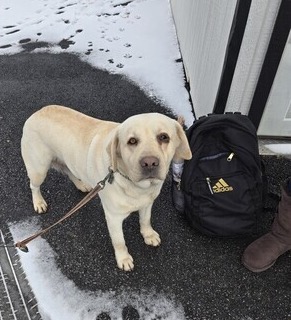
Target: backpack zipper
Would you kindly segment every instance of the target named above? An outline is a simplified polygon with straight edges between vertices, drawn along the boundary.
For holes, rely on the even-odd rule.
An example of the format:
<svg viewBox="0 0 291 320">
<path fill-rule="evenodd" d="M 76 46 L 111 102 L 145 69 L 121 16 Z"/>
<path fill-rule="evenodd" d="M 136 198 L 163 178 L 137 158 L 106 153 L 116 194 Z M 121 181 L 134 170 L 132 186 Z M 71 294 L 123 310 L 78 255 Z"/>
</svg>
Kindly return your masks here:
<svg viewBox="0 0 291 320">
<path fill-rule="evenodd" d="M 227 158 L 227 161 L 230 162 L 233 158 L 235 154 L 234 153 L 233 151 L 232 154 L 231 152 Z"/>
<path fill-rule="evenodd" d="M 199 159 L 202 160 L 213 160 L 225 154 L 226 153 L 221 153 L 214 156 L 206 157 Z M 206 177 L 206 182 L 208 186 L 210 192 L 213 196 L 214 193 L 211 186 L 211 181 L 210 177 Z M 232 152 L 228 155 L 227 160 L 228 162 L 232 161 L 233 158 L 235 154 L 233 153 L 235 152 Z"/>
<path fill-rule="evenodd" d="M 213 195 L 214 193 L 211 186 L 211 181 L 209 177 L 206 177 L 206 182 L 207 184 L 211 194 Z"/>
<path fill-rule="evenodd" d="M 227 152 L 222 152 L 220 153 L 208 156 L 205 156 L 199 159 L 199 161 L 201 161 L 214 160 L 219 158 L 228 154 Z"/>
<path fill-rule="evenodd" d="M 180 191 L 181 191 L 181 180 L 180 178 L 178 182 L 177 180 L 177 190 Z"/>
</svg>

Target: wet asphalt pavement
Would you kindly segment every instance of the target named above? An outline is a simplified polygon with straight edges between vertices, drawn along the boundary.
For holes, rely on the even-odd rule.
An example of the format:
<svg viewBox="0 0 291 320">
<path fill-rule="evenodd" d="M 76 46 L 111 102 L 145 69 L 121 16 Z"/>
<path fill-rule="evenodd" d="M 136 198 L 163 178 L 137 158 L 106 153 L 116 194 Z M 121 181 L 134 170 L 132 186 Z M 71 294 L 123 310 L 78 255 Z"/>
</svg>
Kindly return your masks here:
<svg viewBox="0 0 291 320">
<path fill-rule="evenodd" d="M 133 215 L 124 222 L 124 233 L 129 250 L 135 261 L 135 270 L 127 274 L 117 268 L 100 201 L 96 199 L 80 210 L 78 214 L 45 236 L 47 240 L 55 252 L 58 266 L 66 277 L 72 280 L 81 290 L 100 291 L 112 290 L 117 293 L 125 289 L 131 292 L 142 292 L 146 290 L 153 290 L 171 298 L 183 307 L 185 318 L 191 320 L 199 319 L 272 320 L 291 320 L 291 253 L 284 254 L 271 269 L 259 274 L 252 273 L 242 266 L 240 259 L 244 249 L 254 238 L 248 237 L 241 239 L 223 239 L 211 238 L 201 235 L 190 228 L 184 218 L 173 207 L 171 201 L 171 179 L 169 174 L 160 195 L 153 206 L 153 226 L 161 234 L 162 244 L 159 248 L 146 247 L 139 233 L 137 213 Z M 20 141 L 23 124 L 30 115 L 43 106 L 50 104 L 61 104 L 102 119 L 121 122 L 131 115 L 146 112 L 158 112 L 174 116 L 169 110 L 147 97 L 139 88 L 123 77 L 98 70 L 81 61 L 75 56 L 67 54 L 35 54 L 23 53 L 10 56 L 0 56 L 0 202 L 0 225 L 24 220 L 34 215 L 28 181 L 20 153 Z M 55 221 L 82 198 L 83 194 L 77 190 L 69 180 L 52 170 L 42 188 L 50 207 L 49 212 L 41 217 L 43 226 L 47 226 Z M 266 172 L 269 177 L 269 195 L 261 221 L 260 235 L 269 230 L 280 192 L 279 185 L 286 177 L 291 176 L 290 160 L 276 157 L 265 157 Z M 140 318 L 138 310 L 124 304 L 123 319 L 135 320 Z M 106 313 L 102 313 L 96 319 L 110 319 Z"/>
</svg>

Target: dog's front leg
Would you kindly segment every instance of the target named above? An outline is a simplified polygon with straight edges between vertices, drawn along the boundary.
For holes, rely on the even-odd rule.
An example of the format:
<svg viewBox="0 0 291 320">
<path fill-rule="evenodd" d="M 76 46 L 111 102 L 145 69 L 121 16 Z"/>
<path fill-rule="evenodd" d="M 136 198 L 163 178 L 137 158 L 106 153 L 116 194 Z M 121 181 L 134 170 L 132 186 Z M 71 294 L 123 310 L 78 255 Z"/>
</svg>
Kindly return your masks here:
<svg viewBox="0 0 291 320">
<path fill-rule="evenodd" d="M 132 256 L 130 255 L 126 246 L 124 237 L 123 232 L 123 220 L 126 218 L 122 215 L 116 215 L 106 212 L 105 214 L 108 228 L 112 243 L 114 248 L 117 264 L 119 268 L 125 271 L 129 271 L 133 270 L 134 267 L 133 260 Z"/>
<path fill-rule="evenodd" d="M 160 245 L 161 241 L 159 234 L 152 228 L 151 223 L 151 214 L 152 204 L 139 210 L 140 231 L 144 239 L 144 240 L 147 245 L 156 246 Z"/>
</svg>

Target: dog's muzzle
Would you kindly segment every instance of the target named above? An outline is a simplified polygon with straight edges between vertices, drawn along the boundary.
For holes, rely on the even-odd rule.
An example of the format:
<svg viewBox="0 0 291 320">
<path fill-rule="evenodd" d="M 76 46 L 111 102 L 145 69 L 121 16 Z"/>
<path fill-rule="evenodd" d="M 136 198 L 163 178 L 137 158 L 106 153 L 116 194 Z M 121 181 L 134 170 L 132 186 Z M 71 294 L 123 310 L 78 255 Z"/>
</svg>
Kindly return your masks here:
<svg viewBox="0 0 291 320">
<path fill-rule="evenodd" d="M 143 179 L 150 179 L 150 178 L 154 179 L 158 178 L 159 174 L 159 166 L 160 162 L 158 158 L 153 156 L 145 156 L 147 157 L 143 157 L 140 161 L 141 171 Z"/>
</svg>

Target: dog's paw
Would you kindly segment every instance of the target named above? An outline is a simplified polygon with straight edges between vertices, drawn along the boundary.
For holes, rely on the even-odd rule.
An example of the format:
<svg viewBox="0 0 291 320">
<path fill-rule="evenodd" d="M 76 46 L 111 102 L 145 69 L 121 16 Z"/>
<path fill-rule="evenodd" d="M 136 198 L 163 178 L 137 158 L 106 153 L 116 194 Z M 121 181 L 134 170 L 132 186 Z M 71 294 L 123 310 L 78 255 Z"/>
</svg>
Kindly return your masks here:
<svg viewBox="0 0 291 320">
<path fill-rule="evenodd" d="M 48 205 L 47 204 L 45 200 L 44 199 L 40 199 L 36 201 L 33 201 L 34 210 L 38 213 L 41 214 L 41 213 L 45 213 L 47 210 Z"/>
<path fill-rule="evenodd" d="M 153 230 L 149 233 L 143 233 L 144 240 L 147 245 L 154 246 L 159 246 L 161 244 L 161 240 L 159 234 L 155 231 Z"/>
<path fill-rule="evenodd" d="M 126 254 L 128 255 L 119 258 L 115 258 L 117 259 L 117 264 L 120 269 L 126 271 L 132 271 L 134 268 L 133 259 L 131 255 L 130 254 Z"/>
</svg>

